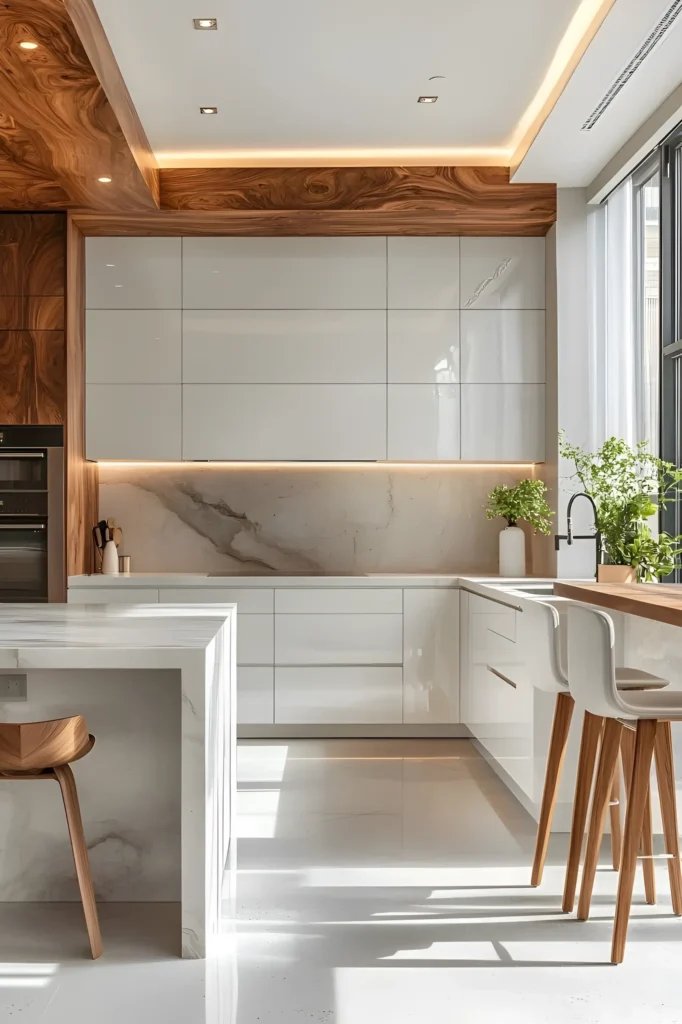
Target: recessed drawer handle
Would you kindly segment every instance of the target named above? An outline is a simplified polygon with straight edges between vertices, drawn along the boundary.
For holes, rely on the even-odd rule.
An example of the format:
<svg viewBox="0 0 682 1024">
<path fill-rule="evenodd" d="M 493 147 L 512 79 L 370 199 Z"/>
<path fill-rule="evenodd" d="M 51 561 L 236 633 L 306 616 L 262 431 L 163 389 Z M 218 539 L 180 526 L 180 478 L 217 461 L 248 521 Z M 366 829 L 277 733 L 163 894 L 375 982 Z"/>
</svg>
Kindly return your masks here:
<svg viewBox="0 0 682 1024">
<path fill-rule="evenodd" d="M 490 665 L 487 665 L 487 670 L 497 677 L 510 686 L 515 689 L 517 688 L 517 684 L 515 682 L 498 670 Z"/>
</svg>

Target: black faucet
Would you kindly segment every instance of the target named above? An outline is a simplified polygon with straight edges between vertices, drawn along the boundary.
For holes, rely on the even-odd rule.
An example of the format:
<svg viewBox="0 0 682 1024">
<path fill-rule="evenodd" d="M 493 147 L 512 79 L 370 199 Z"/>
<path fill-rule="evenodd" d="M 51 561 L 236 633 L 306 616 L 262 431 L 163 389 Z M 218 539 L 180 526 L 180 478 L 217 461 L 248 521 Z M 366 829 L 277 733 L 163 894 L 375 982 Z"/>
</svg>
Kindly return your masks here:
<svg viewBox="0 0 682 1024">
<path fill-rule="evenodd" d="M 595 503 L 592 497 L 585 492 L 579 492 L 572 495 L 569 501 L 567 511 L 567 535 L 555 535 L 555 550 L 560 551 L 560 540 L 566 540 L 570 546 L 574 540 L 594 540 L 596 543 L 596 564 L 595 579 L 598 574 L 598 568 L 602 560 L 602 541 L 601 532 L 596 528 L 597 518 L 597 511 Z M 593 508 L 595 525 L 595 533 L 588 535 L 574 535 L 572 531 L 572 519 L 571 515 L 572 507 L 576 499 L 582 497 L 586 498 Z"/>
</svg>

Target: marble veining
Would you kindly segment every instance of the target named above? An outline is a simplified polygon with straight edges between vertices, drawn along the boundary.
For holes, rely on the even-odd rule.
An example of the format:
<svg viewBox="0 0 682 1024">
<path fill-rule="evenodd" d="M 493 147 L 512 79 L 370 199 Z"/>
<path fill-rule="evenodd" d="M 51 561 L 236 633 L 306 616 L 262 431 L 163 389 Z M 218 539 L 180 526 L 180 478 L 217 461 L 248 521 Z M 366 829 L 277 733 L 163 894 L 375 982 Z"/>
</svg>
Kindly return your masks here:
<svg viewBox="0 0 682 1024">
<path fill-rule="evenodd" d="M 485 519 L 484 510 L 487 495 L 497 483 L 513 484 L 531 472 L 528 467 L 496 466 L 321 467 L 192 465 L 177 466 L 100 465 L 100 515 L 115 516 L 124 528 L 124 549 L 137 572 L 206 572 L 229 571 L 260 576 L 272 572 L 389 573 L 497 572 L 499 524 Z"/>
<path fill-rule="evenodd" d="M 502 276 L 513 262 L 513 257 L 507 257 L 498 264 L 492 274 L 485 278 L 478 284 L 473 293 L 467 300 L 462 303 L 462 308 L 466 309 L 475 304 L 485 290 Z"/>
</svg>

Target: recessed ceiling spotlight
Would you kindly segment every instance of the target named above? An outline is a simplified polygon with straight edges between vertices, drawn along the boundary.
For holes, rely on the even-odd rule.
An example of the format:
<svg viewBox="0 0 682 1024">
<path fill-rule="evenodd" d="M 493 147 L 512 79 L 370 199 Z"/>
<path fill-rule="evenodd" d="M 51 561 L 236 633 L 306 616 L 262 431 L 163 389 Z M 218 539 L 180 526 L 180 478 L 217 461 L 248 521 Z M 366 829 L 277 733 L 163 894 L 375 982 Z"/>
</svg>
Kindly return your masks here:
<svg viewBox="0 0 682 1024">
<path fill-rule="evenodd" d="M 194 30 L 217 30 L 218 25 L 216 18 L 197 18 L 193 19 Z"/>
<path fill-rule="evenodd" d="M 33 50 L 38 48 L 38 43 L 31 41 L 23 41 L 19 43 L 20 48 L 27 50 Z"/>
<path fill-rule="evenodd" d="M 107 176 L 101 176 L 97 178 L 100 183 L 111 183 L 112 179 L 111 177 Z"/>
<path fill-rule="evenodd" d="M 210 115 L 215 115 L 218 111 L 218 107 L 208 106 L 203 106 L 199 108 L 201 114 Z"/>
<path fill-rule="evenodd" d="M 439 96 L 418 96 L 418 103 L 431 104 L 437 102 Z"/>
</svg>

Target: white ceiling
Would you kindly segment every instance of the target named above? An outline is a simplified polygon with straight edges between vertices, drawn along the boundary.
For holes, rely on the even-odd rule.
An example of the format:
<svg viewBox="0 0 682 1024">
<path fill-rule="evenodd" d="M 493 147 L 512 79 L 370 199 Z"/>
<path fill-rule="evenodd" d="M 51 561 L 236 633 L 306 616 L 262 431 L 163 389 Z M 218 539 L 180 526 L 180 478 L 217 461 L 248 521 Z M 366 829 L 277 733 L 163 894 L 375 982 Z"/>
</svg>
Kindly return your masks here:
<svg viewBox="0 0 682 1024">
<path fill-rule="evenodd" d="M 682 80 L 682 14 L 678 17 L 660 45 L 647 58 L 596 124 L 590 131 L 581 131 L 581 126 L 670 4 L 671 0 L 617 0 L 556 104 L 514 177 L 515 181 L 537 182 L 550 181 L 566 187 L 588 185 L 641 124 L 647 119 Z"/>
<path fill-rule="evenodd" d="M 564 32 L 579 5 L 577 0 L 246 0 L 94 0 L 143 126 L 162 166 L 250 162 L 291 163 L 300 154 L 327 156 L 334 164 L 362 149 L 364 158 L 392 162 L 410 155 L 496 148 L 491 161 L 508 163 L 500 149 L 509 146 L 516 126 L 539 87 Z M 191 19 L 204 16 L 219 19 L 218 32 L 194 32 Z M 417 104 L 418 94 L 439 94 L 435 106 Z M 217 105 L 216 117 L 199 115 L 200 105 Z M 649 0 L 624 0 L 631 6 L 651 6 Z M 428 81 L 431 75 L 444 75 L 446 80 Z M 473 162 L 484 162 L 484 152 Z"/>
</svg>

